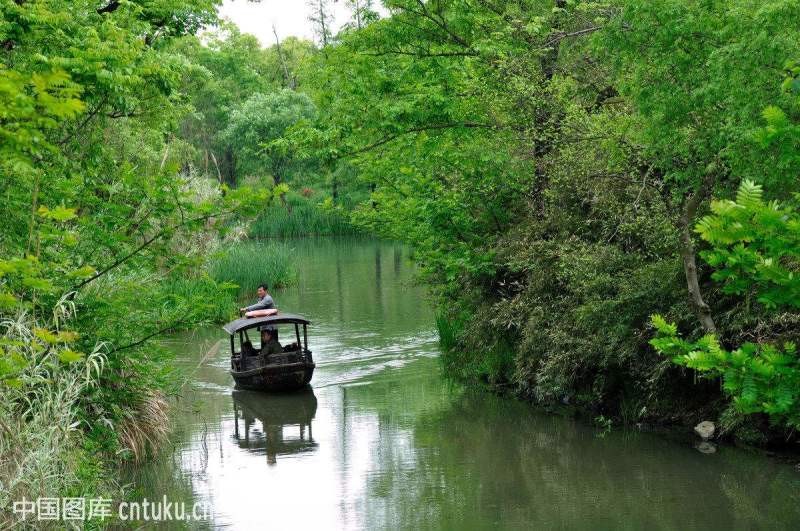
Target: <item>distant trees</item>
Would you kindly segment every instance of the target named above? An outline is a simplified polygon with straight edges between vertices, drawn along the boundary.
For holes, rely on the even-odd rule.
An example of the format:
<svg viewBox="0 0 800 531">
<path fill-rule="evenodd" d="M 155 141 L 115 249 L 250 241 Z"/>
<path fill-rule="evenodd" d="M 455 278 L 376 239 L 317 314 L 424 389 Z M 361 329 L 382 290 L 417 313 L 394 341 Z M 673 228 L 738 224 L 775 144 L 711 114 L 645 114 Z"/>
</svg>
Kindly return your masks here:
<svg viewBox="0 0 800 531">
<path fill-rule="evenodd" d="M 222 138 L 232 149 L 236 158 L 236 167 L 238 175 L 270 176 L 276 186 L 287 180 L 302 167 L 303 162 L 294 154 L 290 145 L 284 141 L 284 137 L 290 128 L 303 122 L 312 122 L 316 116 L 315 106 L 307 95 L 286 89 L 266 94 L 255 93 L 241 104 L 234 107 L 230 114 L 228 126 L 222 134 Z"/>
<path fill-rule="evenodd" d="M 307 5 L 310 10 L 308 20 L 312 23 L 314 34 L 319 45 L 324 48 L 331 43 L 333 35 L 333 15 L 330 0 L 307 0 Z"/>
<path fill-rule="evenodd" d="M 255 94 L 264 94 L 284 88 L 296 88 L 303 85 L 302 64 L 316 52 L 312 43 L 294 38 L 289 38 L 269 48 L 263 48 L 253 35 L 242 34 L 235 26 L 223 24 L 218 32 L 213 34 L 204 45 L 195 37 L 189 37 L 178 42 L 175 47 L 177 51 L 191 61 L 191 67 L 184 72 L 183 88 L 194 111 L 182 119 L 181 136 L 200 150 L 195 163 L 209 173 L 219 172 L 219 176 L 225 183 L 236 184 L 238 176 L 235 156 L 237 141 L 228 142 L 223 134 L 227 128 L 234 109 Z"/>
</svg>

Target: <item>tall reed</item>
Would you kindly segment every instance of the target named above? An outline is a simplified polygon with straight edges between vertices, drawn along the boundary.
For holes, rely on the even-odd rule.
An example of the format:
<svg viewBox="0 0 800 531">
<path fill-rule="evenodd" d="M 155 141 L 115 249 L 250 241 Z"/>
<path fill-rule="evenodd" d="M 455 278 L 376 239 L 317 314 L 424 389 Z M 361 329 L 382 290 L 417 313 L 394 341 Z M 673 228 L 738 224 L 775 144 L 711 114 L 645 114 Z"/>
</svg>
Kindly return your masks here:
<svg viewBox="0 0 800 531">
<path fill-rule="evenodd" d="M 250 235 L 255 238 L 284 237 L 294 237 L 316 235 L 336 235 L 357 234 L 357 230 L 343 215 L 333 210 L 326 210 L 308 200 L 300 200 L 291 203 L 291 212 L 282 206 L 276 205 L 264 211 L 250 226 Z"/>
<path fill-rule="evenodd" d="M 222 251 L 219 257 L 212 261 L 210 268 L 210 272 L 214 279 L 220 282 L 230 282 L 239 286 L 240 291 L 254 291 L 259 284 L 265 283 L 272 287 L 281 287 L 289 285 L 296 281 L 297 274 L 293 260 L 293 250 L 288 244 L 277 242 L 251 241 L 235 244 Z"/>
<path fill-rule="evenodd" d="M 87 464 L 87 455 L 82 446 L 84 439 L 78 401 L 86 391 L 96 384 L 106 362 L 100 347 L 79 361 L 64 364 L 59 358 L 65 348 L 57 344 L 45 349 L 38 348 L 34 340 L 34 332 L 41 324 L 28 312 L 21 312 L 0 322 L 0 338 L 5 346 L 5 353 L 25 360 L 24 368 L 16 376 L 13 384 L 7 381 L 0 385 L 0 528 L 13 527 L 18 517 L 13 514 L 13 503 L 22 499 L 33 500 L 42 497 L 59 497 L 80 487 L 87 488 L 87 470 L 97 465 Z M 63 298 L 55 309 L 65 321 L 74 315 L 74 306 Z M 94 477 L 96 482 L 111 482 L 107 478 Z"/>
</svg>

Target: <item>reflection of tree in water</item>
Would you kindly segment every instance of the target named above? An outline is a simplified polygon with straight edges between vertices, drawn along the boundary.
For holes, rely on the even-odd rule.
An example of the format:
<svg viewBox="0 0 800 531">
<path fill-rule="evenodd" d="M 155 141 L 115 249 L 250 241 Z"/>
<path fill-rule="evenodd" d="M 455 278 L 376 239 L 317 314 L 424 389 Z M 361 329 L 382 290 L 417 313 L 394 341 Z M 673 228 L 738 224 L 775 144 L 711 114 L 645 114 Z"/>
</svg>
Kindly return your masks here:
<svg viewBox="0 0 800 531">
<path fill-rule="evenodd" d="M 359 404 L 385 404 L 377 407 L 381 445 L 374 458 L 381 472 L 370 474 L 365 516 L 369 527 L 400 524 L 403 528 L 543 528 L 632 529 L 655 528 L 681 529 L 748 528 L 798 528 L 800 516 L 800 475 L 787 465 L 756 454 L 722 446 L 715 455 L 703 455 L 687 444 L 683 445 L 656 435 L 616 430 L 600 439 L 594 429 L 578 421 L 535 413 L 529 405 L 480 393 L 466 392 L 445 402 L 438 392 L 440 385 L 422 382 L 365 386 Z"/>
<path fill-rule="evenodd" d="M 233 399 L 235 424 L 233 438 L 239 447 L 258 454 L 265 454 L 269 464 L 276 464 L 278 456 L 313 451 L 318 445 L 313 439 L 312 423 L 317 407 L 317 401 L 312 389 L 308 389 L 297 393 L 273 395 L 247 391 L 233 391 Z M 297 426 L 298 435 L 287 435 L 287 428 Z"/>
<path fill-rule="evenodd" d="M 787 466 L 760 456 L 724 447 L 718 455 L 706 456 L 689 447 L 649 434 L 615 432 L 599 439 L 593 429 L 573 420 L 534 414 L 525 405 L 479 394 L 466 394 L 449 409 L 418 421 L 415 428 L 415 443 L 419 449 L 417 468 L 427 476 L 421 481 L 414 477 L 412 484 L 422 484 L 427 491 L 419 494 L 418 501 L 431 500 L 429 511 L 438 513 L 442 521 L 457 520 L 473 511 L 474 515 L 465 521 L 506 522 L 512 527 L 538 521 L 550 527 L 583 528 L 685 528 L 794 527 L 800 522 L 800 476 Z M 416 511 L 410 510 L 400 518 L 413 518 Z M 414 491 L 408 484 L 401 491 Z"/>
</svg>

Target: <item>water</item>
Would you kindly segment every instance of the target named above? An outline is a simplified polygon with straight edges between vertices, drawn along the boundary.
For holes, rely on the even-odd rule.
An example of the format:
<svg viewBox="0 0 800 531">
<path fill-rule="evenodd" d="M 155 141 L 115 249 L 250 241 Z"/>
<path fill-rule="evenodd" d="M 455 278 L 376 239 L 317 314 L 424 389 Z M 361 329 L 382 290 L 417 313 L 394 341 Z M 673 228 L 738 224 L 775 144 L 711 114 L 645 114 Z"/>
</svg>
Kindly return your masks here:
<svg viewBox="0 0 800 531">
<path fill-rule="evenodd" d="M 653 434 L 615 430 L 601 438 L 596 429 L 577 421 L 540 414 L 528 405 L 450 384 L 440 376 L 432 314 L 421 290 L 415 286 L 407 249 L 393 244 L 359 240 L 307 240 L 294 243 L 301 272 L 299 286 L 274 293 L 279 308 L 304 314 L 313 321 L 309 341 L 317 363 L 312 392 L 278 397 L 232 391 L 225 334 L 217 327 L 171 338 L 170 342 L 190 376 L 174 411 L 174 440 L 159 458 L 131 474 L 137 494 L 158 499 L 208 502 L 213 509 L 209 527 L 237 529 L 690 529 L 800 529 L 800 472 L 789 464 L 735 448 L 721 447 L 713 454 L 702 454 L 689 443 L 677 443 Z"/>
</svg>

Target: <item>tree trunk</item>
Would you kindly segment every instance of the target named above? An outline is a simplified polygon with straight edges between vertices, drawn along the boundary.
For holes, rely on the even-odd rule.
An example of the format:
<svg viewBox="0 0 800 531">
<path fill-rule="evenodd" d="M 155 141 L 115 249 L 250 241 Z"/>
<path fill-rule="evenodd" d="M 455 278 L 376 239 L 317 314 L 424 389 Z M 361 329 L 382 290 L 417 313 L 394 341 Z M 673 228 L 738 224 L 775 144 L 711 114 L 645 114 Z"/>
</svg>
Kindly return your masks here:
<svg viewBox="0 0 800 531">
<path fill-rule="evenodd" d="M 694 246 L 692 240 L 690 225 L 690 220 L 685 211 L 680 220 L 681 228 L 680 240 L 681 242 L 680 251 L 683 263 L 683 267 L 690 297 L 700 322 L 705 332 L 716 334 L 716 329 L 714 321 L 711 314 L 710 308 L 704 300 L 700 289 L 698 277 Z"/>
<path fill-rule="evenodd" d="M 285 87 L 295 91 L 296 88 L 295 83 L 295 79 L 289 73 L 285 58 L 283 54 L 279 39 L 275 25 L 272 26 L 273 32 L 275 38 L 276 44 L 275 44 L 279 60 L 281 64 Z"/>
<path fill-rule="evenodd" d="M 689 295 L 701 325 L 706 333 L 716 334 L 716 327 L 712 317 L 710 308 L 703 298 L 699 283 L 694 246 L 691 232 L 697 210 L 701 202 L 711 189 L 715 180 L 714 175 L 710 173 L 705 176 L 703 183 L 686 201 L 679 220 L 680 230 L 680 251 Z"/>
</svg>

